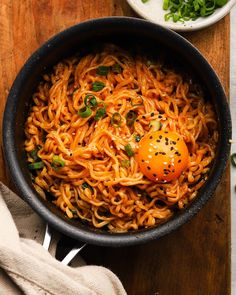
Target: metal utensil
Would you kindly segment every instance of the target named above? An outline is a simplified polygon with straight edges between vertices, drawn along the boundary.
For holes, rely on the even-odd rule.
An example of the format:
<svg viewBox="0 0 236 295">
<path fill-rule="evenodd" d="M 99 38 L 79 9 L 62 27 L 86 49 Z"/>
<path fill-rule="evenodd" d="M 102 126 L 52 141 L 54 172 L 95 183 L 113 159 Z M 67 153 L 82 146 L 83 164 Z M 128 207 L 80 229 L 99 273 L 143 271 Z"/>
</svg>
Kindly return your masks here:
<svg viewBox="0 0 236 295">
<path fill-rule="evenodd" d="M 76 244 L 78 245 L 75 245 L 61 261 L 62 264 L 67 265 L 71 262 L 74 257 L 87 245 L 85 244 L 84 243 L 81 247 L 81 244 Z M 49 248 L 52 238 L 52 232 L 48 224 L 46 224 L 45 234 L 44 236 L 43 245 L 42 245 L 48 252 Z"/>
</svg>

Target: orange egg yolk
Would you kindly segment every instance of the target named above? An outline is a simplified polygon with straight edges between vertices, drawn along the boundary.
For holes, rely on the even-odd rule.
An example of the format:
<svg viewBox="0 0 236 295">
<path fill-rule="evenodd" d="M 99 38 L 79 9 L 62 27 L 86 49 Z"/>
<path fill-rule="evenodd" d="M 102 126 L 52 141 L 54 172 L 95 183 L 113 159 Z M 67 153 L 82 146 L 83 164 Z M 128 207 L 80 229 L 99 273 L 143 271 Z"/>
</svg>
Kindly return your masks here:
<svg viewBox="0 0 236 295">
<path fill-rule="evenodd" d="M 141 171 L 145 176 L 151 180 L 159 182 L 166 182 L 170 181 L 179 177 L 183 170 L 187 167 L 188 163 L 189 155 L 188 149 L 184 141 L 181 136 L 176 133 L 168 131 L 155 131 L 147 134 L 141 139 L 139 143 L 139 147 L 137 152 L 136 159 L 139 165 Z"/>
</svg>

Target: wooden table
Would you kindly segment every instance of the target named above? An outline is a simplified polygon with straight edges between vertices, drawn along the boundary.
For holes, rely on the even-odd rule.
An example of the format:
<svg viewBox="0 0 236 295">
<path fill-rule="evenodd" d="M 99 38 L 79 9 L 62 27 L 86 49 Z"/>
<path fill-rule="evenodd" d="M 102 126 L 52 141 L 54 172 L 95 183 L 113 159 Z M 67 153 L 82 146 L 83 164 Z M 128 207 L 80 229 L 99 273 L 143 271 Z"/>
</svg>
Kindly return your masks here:
<svg viewBox="0 0 236 295">
<path fill-rule="evenodd" d="M 92 246 L 88 246 L 82 254 L 89 264 L 100 264 L 108 267 L 118 275 L 123 283 L 129 295 L 155 295 L 230 295 L 230 202 L 229 179 L 229 168 L 228 168 L 214 196 L 197 216 L 190 222 L 175 232 L 154 242 L 149 243 L 145 245 L 127 248 L 104 248 Z M 84 20 L 103 16 L 120 15 L 137 16 L 128 5 L 125 0 L 39 0 L 2 0 L 0 7 L 0 90 L 0 116 L 2 116 L 8 91 L 17 73 L 30 54 L 52 35 L 68 27 Z M 229 91 L 229 17 L 227 16 L 215 25 L 201 31 L 184 34 L 205 56 L 215 69 L 225 88 L 227 95 Z M 0 161 L 0 179 L 6 184 L 12 186 L 6 174 L 4 162 L 1 154 Z"/>
</svg>

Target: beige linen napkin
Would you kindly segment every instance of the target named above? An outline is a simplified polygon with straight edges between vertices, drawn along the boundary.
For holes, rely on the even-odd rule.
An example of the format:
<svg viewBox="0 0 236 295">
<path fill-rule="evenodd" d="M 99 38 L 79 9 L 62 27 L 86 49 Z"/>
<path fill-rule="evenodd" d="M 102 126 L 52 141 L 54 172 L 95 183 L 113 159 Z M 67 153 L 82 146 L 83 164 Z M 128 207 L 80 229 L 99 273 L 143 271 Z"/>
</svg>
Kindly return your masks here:
<svg viewBox="0 0 236 295">
<path fill-rule="evenodd" d="M 89 266 L 71 267 L 63 265 L 44 249 L 41 245 L 45 229 L 45 225 L 41 219 L 30 209 L 28 205 L 1 183 L 0 184 L 0 294 L 9 295 L 20 294 L 37 295 L 35 294 L 70 295 L 76 294 L 87 295 L 125 295 L 126 293 L 121 283 L 115 274 L 106 268 L 98 266 Z M 83 264 L 80 259 L 79 264 Z"/>
</svg>

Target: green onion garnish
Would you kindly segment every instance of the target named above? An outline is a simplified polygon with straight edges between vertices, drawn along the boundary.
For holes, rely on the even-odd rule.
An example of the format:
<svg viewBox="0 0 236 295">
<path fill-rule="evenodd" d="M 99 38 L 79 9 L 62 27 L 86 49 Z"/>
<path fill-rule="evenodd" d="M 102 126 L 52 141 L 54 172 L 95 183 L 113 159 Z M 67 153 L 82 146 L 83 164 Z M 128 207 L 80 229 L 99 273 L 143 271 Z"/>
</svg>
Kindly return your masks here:
<svg viewBox="0 0 236 295">
<path fill-rule="evenodd" d="M 94 82 L 92 84 L 92 90 L 96 92 L 102 90 L 105 86 L 106 85 L 102 82 L 98 81 Z"/>
<path fill-rule="evenodd" d="M 78 111 L 78 115 L 83 118 L 87 118 L 88 117 L 92 114 L 92 109 L 91 111 L 90 107 L 86 106 L 82 108 Z"/>
<path fill-rule="evenodd" d="M 95 96 L 91 94 L 89 94 L 85 96 L 84 102 L 85 106 L 92 107 L 96 107 L 98 104 L 97 100 Z"/>
<path fill-rule="evenodd" d="M 82 185 L 82 189 L 85 190 L 83 189 L 89 188 L 93 193 L 93 188 L 86 182 L 85 181 Z"/>
<path fill-rule="evenodd" d="M 58 170 L 60 168 L 65 166 L 65 163 L 59 156 L 55 155 L 52 157 L 52 161 L 51 166 L 54 170 Z"/>
<path fill-rule="evenodd" d="M 115 112 L 112 116 L 111 120 L 111 124 L 115 127 L 119 127 L 121 125 L 122 119 L 121 115 L 117 112 Z"/>
<path fill-rule="evenodd" d="M 101 76 L 106 76 L 107 75 L 109 71 L 109 67 L 107 66 L 100 66 L 97 68 L 97 72 L 96 73 Z"/>
<path fill-rule="evenodd" d="M 130 165 L 130 161 L 128 160 L 121 160 L 121 166 L 124 168 L 128 168 Z"/>
<path fill-rule="evenodd" d="M 96 113 L 94 119 L 96 121 L 98 121 L 106 115 L 106 109 L 104 108 L 99 108 Z"/>
<path fill-rule="evenodd" d="M 30 152 L 30 155 L 33 160 L 36 161 L 40 159 L 38 156 L 38 152 L 42 147 L 39 145 L 37 145 L 35 149 Z"/>
<path fill-rule="evenodd" d="M 122 73 L 122 67 L 118 64 L 114 64 L 111 68 L 112 72 L 118 74 Z"/>
<path fill-rule="evenodd" d="M 131 98 L 131 104 L 133 107 L 138 106 L 144 105 L 143 104 L 143 98 L 140 96 L 139 96 L 135 98 Z"/>
<path fill-rule="evenodd" d="M 126 125 L 130 127 L 131 126 L 133 125 L 137 117 L 137 113 L 135 111 L 131 110 L 126 114 Z"/>
<path fill-rule="evenodd" d="M 231 156 L 231 162 L 234 167 L 236 167 L 236 153 L 233 153 Z"/>
<path fill-rule="evenodd" d="M 213 14 L 217 8 L 224 6 L 228 1 L 229 0 L 163 0 L 162 5 L 163 10 L 168 11 L 164 17 L 166 22 L 167 21 L 171 19 L 172 19 L 173 22 L 182 22 L 186 21 L 193 20 L 193 21 L 200 17 L 206 17 L 209 15 Z M 148 2 L 150 0 L 140 0 L 144 3 Z"/>
<path fill-rule="evenodd" d="M 130 157 L 134 156 L 134 152 L 130 144 L 128 144 L 125 146 L 125 150 L 128 156 Z"/>
<path fill-rule="evenodd" d="M 135 141 L 138 142 L 141 140 L 141 136 L 139 135 L 135 135 Z"/>
<path fill-rule="evenodd" d="M 38 170 L 43 168 L 44 167 L 44 163 L 41 161 L 39 162 L 37 162 L 29 164 L 28 167 L 30 170 Z"/>
<path fill-rule="evenodd" d="M 154 120 L 150 122 L 149 127 L 152 128 L 152 131 L 156 131 L 160 130 L 160 129 L 162 125 L 160 121 Z"/>
</svg>

